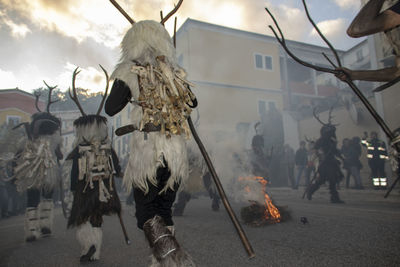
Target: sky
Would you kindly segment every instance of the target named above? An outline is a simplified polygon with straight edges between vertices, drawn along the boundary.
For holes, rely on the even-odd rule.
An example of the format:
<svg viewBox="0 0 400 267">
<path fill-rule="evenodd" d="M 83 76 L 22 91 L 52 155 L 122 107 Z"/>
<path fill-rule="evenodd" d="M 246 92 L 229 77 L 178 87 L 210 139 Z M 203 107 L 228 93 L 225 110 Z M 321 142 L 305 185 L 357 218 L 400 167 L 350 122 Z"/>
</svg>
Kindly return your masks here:
<svg viewBox="0 0 400 267">
<path fill-rule="evenodd" d="M 57 85 L 62 91 L 71 86 L 72 71 L 79 66 L 81 71 L 76 80 L 76 86 L 88 89 L 94 92 L 103 91 L 105 87 L 105 76 L 98 64 L 101 64 L 110 74 L 119 60 L 120 50 L 119 45 L 130 24 L 108 0 L 0 0 L 0 89 L 18 88 L 29 92 L 44 85 L 43 79 L 50 85 Z M 178 20 L 178 28 L 189 18 L 236 29 L 268 35 L 273 35 L 267 25 L 273 24 L 264 8 L 268 7 L 278 21 L 287 39 L 323 46 L 326 46 L 316 34 L 306 17 L 301 0 L 184 0 L 176 15 Z M 312 18 L 336 49 L 347 50 L 363 40 L 348 37 L 344 32 L 361 7 L 359 0 L 306 0 Z M 179 0 L 116 0 L 135 21 L 147 19 L 160 20 L 160 9 L 166 15 Z M 171 36 L 173 35 L 173 17 L 165 25 Z"/>
</svg>

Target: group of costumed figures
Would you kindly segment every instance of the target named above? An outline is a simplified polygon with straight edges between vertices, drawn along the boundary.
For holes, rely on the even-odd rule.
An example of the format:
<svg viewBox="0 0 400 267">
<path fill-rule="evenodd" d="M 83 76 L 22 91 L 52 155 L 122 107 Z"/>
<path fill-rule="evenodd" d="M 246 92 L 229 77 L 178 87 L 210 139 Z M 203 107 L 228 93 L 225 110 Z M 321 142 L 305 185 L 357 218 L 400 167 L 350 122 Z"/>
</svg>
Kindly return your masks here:
<svg viewBox="0 0 400 267">
<path fill-rule="evenodd" d="M 97 113 L 86 115 L 77 98 L 75 80 L 78 70 L 74 70 L 71 97 L 83 115 L 74 121 L 76 135 L 73 149 L 65 159 L 72 162 L 70 177 L 70 188 L 73 193 L 73 201 L 68 220 L 68 227 L 76 227 L 76 237 L 81 246 L 81 262 L 99 260 L 101 252 L 103 215 L 121 214 L 121 205 L 115 186 L 114 177 L 123 176 L 123 183 L 127 190 L 133 190 L 136 210 L 137 227 L 143 231 L 152 251 L 152 266 L 194 266 L 192 259 L 179 244 L 174 235 L 175 230 L 172 218 L 172 209 L 179 187 L 186 182 L 190 172 L 188 150 L 186 144 L 191 135 L 187 119 L 192 111 L 197 105 L 197 99 L 190 89 L 191 84 L 186 78 L 186 71 L 178 65 L 173 42 L 163 25 L 168 16 L 160 22 L 149 20 L 134 22 L 122 40 L 122 55 L 110 78 L 114 80 L 110 94 L 106 99 L 109 81 L 107 73 L 103 68 L 107 78 L 106 91 Z M 52 195 L 60 175 L 61 145 L 60 120 L 50 113 L 51 91 L 50 86 L 47 112 L 39 112 L 32 115 L 31 123 L 25 123 L 28 139 L 23 149 L 15 157 L 13 178 L 15 178 L 18 191 L 27 191 L 27 205 L 25 221 L 25 229 L 26 241 L 30 242 L 52 233 L 53 205 Z M 340 168 L 336 140 L 335 127 L 330 121 L 321 128 L 321 137 L 315 142 L 315 149 L 321 151 L 316 178 L 307 191 L 307 196 L 310 200 L 314 192 L 328 180 L 332 203 L 341 203 L 336 187 L 337 181 L 343 177 Z M 106 117 L 99 115 L 104 106 L 106 113 L 110 116 L 116 115 L 127 105 L 132 105 L 130 117 L 132 123 L 122 128 L 122 132 L 131 134 L 131 154 L 123 175 L 116 155 L 112 148 Z M 207 186 L 213 201 L 213 209 L 218 210 L 219 200 L 215 191 L 211 186 L 210 175 L 201 160 L 194 160 L 201 165 L 197 167 Z M 177 213 L 183 213 L 183 208 L 176 205 Z"/>
<path fill-rule="evenodd" d="M 104 104 L 106 114 L 113 116 L 120 112 L 127 104 L 132 105 L 131 114 L 132 121 L 128 128 L 131 135 L 131 154 L 124 174 L 123 183 L 128 190 L 133 190 L 136 210 L 137 227 L 143 230 L 153 252 L 152 266 L 194 266 L 191 257 L 184 251 L 175 238 L 172 216 L 172 208 L 178 189 L 189 176 L 189 163 L 186 142 L 191 136 L 187 119 L 191 112 L 197 105 L 196 97 L 192 92 L 184 70 L 177 63 L 174 44 L 164 26 L 159 22 L 147 20 L 134 23 L 123 38 L 121 59 L 111 76 L 114 81 L 110 94 L 106 100 L 109 79 L 107 73 L 103 68 L 107 78 L 107 88 L 97 113 L 88 115 L 83 110 L 76 95 L 75 80 L 79 69 L 73 72 L 71 97 L 83 115 L 73 122 L 76 134 L 72 152 L 66 157 L 66 161 L 72 161 L 70 176 L 70 189 L 73 194 L 73 201 L 68 220 L 68 228 L 76 227 L 76 237 L 82 248 L 80 262 L 99 260 L 102 241 L 102 229 L 103 215 L 121 214 L 121 205 L 114 182 L 114 176 L 122 176 L 117 156 L 112 148 L 106 118 L 100 114 Z M 26 213 L 26 242 L 33 241 L 43 235 L 51 234 L 53 201 L 52 194 L 60 175 L 58 160 L 62 159 L 61 150 L 60 120 L 46 111 L 32 115 L 32 122 L 27 126 L 30 138 L 22 152 L 16 158 L 14 172 L 18 190 L 28 192 L 28 203 Z"/>
</svg>

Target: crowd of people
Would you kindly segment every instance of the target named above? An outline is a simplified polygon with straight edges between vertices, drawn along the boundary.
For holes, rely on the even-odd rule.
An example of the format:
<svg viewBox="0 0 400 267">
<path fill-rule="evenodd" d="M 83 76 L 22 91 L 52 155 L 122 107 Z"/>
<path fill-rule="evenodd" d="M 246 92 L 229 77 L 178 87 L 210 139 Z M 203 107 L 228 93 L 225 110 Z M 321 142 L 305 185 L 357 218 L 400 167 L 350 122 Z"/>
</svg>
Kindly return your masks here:
<svg viewBox="0 0 400 267">
<path fill-rule="evenodd" d="M 340 167 L 345 177 L 338 182 L 337 187 L 343 186 L 348 189 L 362 190 L 366 188 L 363 182 L 370 181 L 374 189 L 386 189 L 388 184 L 385 169 L 385 163 L 388 158 L 388 154 L 385 143 L 378 138 L 378 134 L 373 130 L 369 135 L 365 132 L 362 138 L 356 136 L 348 138 L 343 138 L 341 145 L 338 146 L 340 163 Z M 288 185 L 294 189 L 298 189 L 300 185 L 308 187 L 317 177 L 317 168 L 322 156 L 320 152 L 315 149 L 316 141 L 307 139 L 300 142 L 299 147 L 296 151 L 288 144 L 284 144 L 280 157 L 280 164 L 285 182 L 280 181 L 280 186 L 284 186 Z M 252 162 L 254 175 L 266 177 L 271 176 L 269 170 L 272 166 L 270 157 L 264 152 L 265 148 L 263 137 L 258 130 L 260 124 L 255 124 L 256 134 L 253 138 L 252 143 Z M 370 170 L 364 172 L 370 172 L 370 179 L 363 179 L 361 175 L 361 170 L 365 167 L 362 163 L 363 159 L 363 149 Z M 278 149 L 272 153 L 279 153 Z M 270 186 L 277 186 L 278 182 Z"/>
<path fill-rule="evenodd" d="M 356 136 L 349 138 L 344 138 L 340 147 L 341 159 L 341 168 L 344 173 L 344 179 L 338 184 L 338 188 L 342 182 L 346 188 L 361 190 L 365 188 L 363 184 L 363 180 L 361 176 L 361 171 L 364 167 L 362 163 L 362 153 L 363 147 L 365 148 L 368 165 L 370 169 L 371 182 L 374 189 L 387 189 L 387 179 L 385 171 L 385 162 L 388 158 L 388 155 L 385 143 L 379 139 L 377 133 L 373 131 L 370 135 L 370 138 L 365 131 L 363 138 Z M 297 190 L 303 178 L 304 180 L 303 186 L 308 186 L 315 176 L 316 168 L 318 164 L 318 152 L 314 148 L 315 142 L 311 140 L 301 141 L 300 146 L 296 151 L 294 159 L 295 159 L 295 166 L 291 167 L 296 169 L 296 177 L 293 188 Z M 289 174 L 289 181 L 293 180 Z M 287 149 L 288 153 L 291 154 L 290 149 Z"/>
</svg>

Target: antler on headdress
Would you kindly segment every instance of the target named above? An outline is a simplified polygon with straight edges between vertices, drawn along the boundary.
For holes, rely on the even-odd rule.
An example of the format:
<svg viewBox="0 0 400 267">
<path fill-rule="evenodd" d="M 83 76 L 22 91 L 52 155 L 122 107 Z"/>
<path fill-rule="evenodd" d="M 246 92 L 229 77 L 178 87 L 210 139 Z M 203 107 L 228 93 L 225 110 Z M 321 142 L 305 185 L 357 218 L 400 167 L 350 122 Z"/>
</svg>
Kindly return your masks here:
<svg viewBox="0 0 400 267">
<path fill-rule="evenodd" d="M 51 100 L 51 96 L 52 92 L 55 88 L 57 88 L 58 85 L 54 86 L 49 86 L 43 79 L 44 84 L 48 87 L 49 91 L 48 97 L 48 101 L 46 109 L 47 112 L 50 113 L 50 105 L 59 101 L 61 100 L 58 99 L 54 101 Z"/>
<path fill-rule="evenodd" d="M 107 72 L 99 63 L 99 65 L 105 74 L 106 78 L 106 87 L 104 95 L 98 110 L 96 114 L 97 115 L 99 115 L 102 109 L 108 92 L 109 84 L 109 77 Z"/>
<path fill-rule="evenodd" d="M 177 12 L 183 1 L 184 0 L 179 0 L 178 4 L 176 5 L 172 11 L 168 13 L 166 17 L 163 17 L 163 14 L 161 10 L 160 12 L 161 20 L 160 24 L 161 23 L 163 26 L 167 20 L 175 13 Z M 123 9 L 115 0 L 110 0 L 110 1 L 121 13 L 131 24 L 134 24 L 135 22 Z"/>
<path fill-rule="evenodd" d="M 322 122 L 318 115 L 316 113 L 316 108 L 317 108 L 316 106 L 313 110 L 313 115 L 318 121 L 319 122 L 323 125 L 326 126 L 332 125 L 333 126 L 338 126 L 338 124 L 333 124 L 332 121 L 332 117 L 333 119 L 332 113 L 334 106 L 331 106 L 329 110 L 328 117 L 328 123 L 326 123 Z"/>
<path fill-rule="evenodd" d="M 75 86 L 75 81 L 77 74 L 79 74 L 80 71 L 78 71 L 79 67 L 78 67 L 74 70 L 72 78 L 72 84 L 73 96 L 71 93 L 71 88 L 68 90 L 70 98 L 74 101 L 81 113 L 84 117 L 86 115 L 81 106 L 78 99 Z"/>
<path fill-rule="evenodd" d="M 75 103 L 80 111 L 82 115 L 82 116 L 86 116 L 86 115 L 81 105 L 80 104 L 77 94 L 75 84 L 76 76 L 80 73 L 80 69 L 78 72 L 79 67 L 78 67 L 74 70 L 72 78 L 72 90 L 73 94 L 71 94 L 71 88 L 69 88 L 69 93 L 70 97 Z M 108 93 L 109 83 L 109 76 L 106 70 L 100 65 L 99 64 L 100 67 L 103 71 L 106 77 L 106 85 L 105 92 L 97 112 L 96 115 L 99 115 L 104 105 L 105 100 Z"/>
<path fill-rule="evenodd" d="M 110 0 L 110 1 L 121 13 L 131 24 L 134 24 L 135 22 L 122 8 L 115 0 Z"/>
<path fill-rule="evenodd" d="M 39 107 L 38 103 L 39 101 L 40 93 L 36 92 L 34 93 L 35 97 L 35 103 L 36 109 L 40 112 L 42 112 Z"/>
<path fill-rule="evenodd" d="M 181 5 L 183 1 L 184 0 L 179 0 L 178 4 L 177 4 L 171 12 L 167 14 L 167 15 L 164 19 L 163 17 L 160 23 L 163 25 L 164 25 L 167 20 L 175 13 L 176 13 L 179 8 Z"/>
</svg>

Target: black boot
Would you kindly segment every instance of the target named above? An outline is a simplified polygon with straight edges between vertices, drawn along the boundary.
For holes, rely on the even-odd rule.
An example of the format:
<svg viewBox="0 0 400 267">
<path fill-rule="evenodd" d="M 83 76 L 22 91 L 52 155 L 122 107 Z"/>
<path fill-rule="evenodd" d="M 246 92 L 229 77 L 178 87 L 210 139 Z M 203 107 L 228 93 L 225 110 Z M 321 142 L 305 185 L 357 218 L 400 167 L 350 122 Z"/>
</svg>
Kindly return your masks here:
<svg viewBox="0 0 400 267">
<path fill-rule="evenodd" d="M 175 216 L 182 216 L 187 203 L 188 203 L 191 198 L 191 194 L 188 193 L 184 191 L 181 191 L 178 196 L 178 200 L 174 205 L 174 209 L 172 215 Z"/>
<path fill-rule="evenodd" d="M 339 196 L 338 192 L 336 191 L 337 192 L 332 192 L 331 195 L 331 203 L 341 204 L 346 203 L 340 199 Z"/>
<path fill-rule="evenodd" d="M 311 184 L 308 186 L 307 193 L 307 198 L 308 200 L 312 200 L 312 196 L 314 192 L 318 190 L 320 186 L 317 184 Z"/>
<path fill-rule="evenodd" d="M 80 258 L 80 262 L 83 263 L 83 262 L 87 262 L 91 261 L 91 257 L 93 256 L 96 251 L 96 249 L 94 245 L 92 245 L 89 249 L 87 253 L 86 254 L 81 256 Z"/>
</svg>

